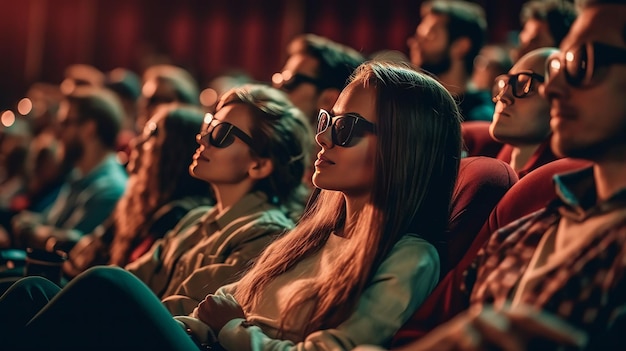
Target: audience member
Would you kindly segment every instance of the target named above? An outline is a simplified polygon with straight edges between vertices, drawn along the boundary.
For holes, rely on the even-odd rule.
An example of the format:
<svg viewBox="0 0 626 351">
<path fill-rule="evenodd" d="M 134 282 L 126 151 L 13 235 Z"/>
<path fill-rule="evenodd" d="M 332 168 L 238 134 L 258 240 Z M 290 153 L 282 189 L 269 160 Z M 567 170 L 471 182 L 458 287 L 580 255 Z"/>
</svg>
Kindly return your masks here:
<svg viewBox="0 0 626 351">
<path fill-rule="evenodd" d="M 138 135 L 136 128 L 139 105 L 139 99 L 141 95 L 141 78 L 135 73 L 128 69 L 118 67 L 106 73 L 105 80 L 105 86 L 117 94 L 122 104 L 125 114 L 121 130 L 118 136 L 116 148 L 118 152 L 118 158 L 122 164 L 126 165 L 131 151 L 130 142 L 134 137 Z"/>
<path fill-rule="evenodd" d="M 547 207 L 510 224 L 494 234 L 479 255 L 477 275 L 471 291 L 471 309 L 402 350 L 474 350 L 479 349 L 532 350 L 554 350 L 568 348 L 592 350 L 621 350 L 625 324 L 626 288 L 624 276 L 626 261 L 626 177 L 626 106 L 623 99 L 626 89 L 626 5 L 623 0 L 581 0 L 581 10 L 569 33 L 561 43 L 561 51 L 548 58 L 544 93 L 551 105 L 552 148 L 557 155 L 590 160 L 594 165 L 576 172 L 557 175 L 554 180 L 558 198 Z"/>
<path fill-rule="evenodd" d="M 323 189 L 296 228 L 268 247 L 258 261 L 239 282 L 221 288 L 213 295 L 208 295 L 189 316 L 170 317 L 146 288 L 124 270 L 107 267 L 93 267 L 62 290 L 39 277 L 29 277 L 15 284 L 0 300 L 0 316 L 12 322 L 0 331 L 2 340 L 9 345 L 18 340 L 22 347 L 72 348 L 76 347 L 190 349 L 195 347 L 185 330 L 189 329 L 195 340 L 228 350 L 321 349 L 348 350 L 362 343 L 385 345 L 438 282 L 439 260 L 432 242 L 441 238 L 448 221 L 450 201 L 458 169 L 461 145 L 459 112 L 454 100 L 447 90 L 432 78 L 401 66 L 374 62 L 363 65 L 340 95 L 331 112 L 321 110 L 316 138 L 322 149 L 315 164 L 314 184 Z M 39 286 L 36 294 L 24 294 L 34 286 Z M 51 296 L 57 296 L 46 305 Z"/>
<path fill-rule="evenodd" d="M 29 87 L 25 98 L 31 102 L 31 109 L 24 114 L 31 123 L 34 135 L 28 151 L 28 168 L 29 176 L 28 182 L 27 209 L 34 212 L 42 213 L 50 207 L 58 195 L 66 176 L 72 168 L 72 161 L 64 158 L 62 144 L 58 137 L 57 115 L 59 106 L 64 97 L 58 85 L 36 82 Z"/>
<path fill-rule="evenodd" d="M 435 0 L 422 3 L 422 19 L 417 27 L 414 35 L 407 40 L 412 64 L 436 76 L 445 87 L 458 99 L 464 120 L 491 120 L 493 114 L 494 106 L 487 91 L 473 89 L 470 84 L 475 58 L 483 47 L 486 35 L 486 21 L 484 11 L 479 5 L 470 2 L 458 0 L 447 1 L 443 0 Z"/>
<path fill-rule="evenodd" d="M 509 163 L 521 178 L 533 170 L 542 165 L 557 159 L 550 147 L 550 103 L 538 93 L 545 80 L 544 74 L 546 59 L 557 50 L 553 48 L 541 48 L 532 51 L 520 58 L 509 72 L 496 78 L 493 84 L 493 95 L 496 106 L 493 120 L 490 126 L 490 133 L 493 139 L 505 144 L 498 154 L 497 158 Z"/>
<path fill-rule="evenodd" d="M 350 76 L 359 65 L 365 61 L 365 57 L 355 50 L 347 46 L 335 42 L 325 37 L 321 37 L 313 34 L 304 34 L 294 38 L 288 45 L 288 57 L 281 72 L 273 75 L 272 82 L 275 87 L 284 91 L 295 106 L 305 113 L 314 129 L 317 124 L 318 113 L 320 109 L 330 110 L 344 87 L 348 84 Z M 313 164 L 309 164 L 303 180 L 312 188 L 311 180 L 314 171 Z M 321 148 L 313 143 L 312 147 L 313 153 L 319 152 Z"/>
<path fill-rule="evenodd" d="M 135 127 L 138 133 L 142 131 L 144 126 L 147 121 L 154 113 L 155 108 L 160 104 L 164 104 L 177 102 L 190 105 L 199 106 L 199 90 L 198 85 L 194 77 L 185 68 L 167 64 L 159 64 L 148 67 L 142 75 L 141 97 L 139 101 L 139 110 Z"/>
<path fill-rule="evenodd" d="M 163 298 L 176 294 L 187 296 L 184 300 L 172 298 L 171 303 L 191 310 L 209 293 L 213 293 L 217 288 L 236 279 L 271 241 L 294 226 L 289 216 L 299 217 L 306 201 L 301 181 L 308 159 L 312 134 L 303 114 L 291 104 L 282 92 L 263 85 L 246 85 L 226 92 L 217 107 L 215 115 L 208 114 L 197 140 L 199 145 L 189 169 L 192 175 L 209 183 L 217 201 L 213 208 L 202 207 L 190 212 L 163 240 L 158 240 L 147 253 L 125 267 L 146 283 L 157 296 Z"/>
<path fill-rule="evenodd" d="M 109 216 L 126 187 L 127 175 L 123 168 L 116 160 L 114 151 L 116 138 L 120 128 L 123 116 L 122 108 L 116 96 L 111 92 L 102 88 L 84 86 L 76 88 L 61 104 L 59 112 L 59 136 L 64 148 L 65 158 L 71 162 L 74 166 L 58 196 L 50 209 L 42 214 L 26 211 L 20 213 L 13 218 L 14 246 L 53 249 L 58 245 L 73 244 L 84 234 L 92 231 Z"/>
<path fill-rule="evenodd" d="M 73 277 L 95 264 L 111 264 L 122 266 L 133 261 L 146 252 L 156 239 L 160 239 L 170 230 L 191 210 L 200 206 L 213 204 L 209 186 L 204 182 L 191 176 L 188 170 L 189 164 L 197 145 L 194 138 L 200 130 L 204 117 L 203 110 L 172 104 L 158 108 L 134 143 L 135 150 L 143 147 L 143 161 L 138 170 L 129 176 L 127 188 L 111 216 L 91 233 L 83 236 L 69 253 L 62 267 L 66 276 Z"/>
<path fill-rule="evenodd" d="M 16 214 L 24 210 L 41 213 L 47 210 L 57 197 L 65 178 L 72 166 L 67 162 L 63 162 L 62 146 L 57 137 L 55 122 L 59 104 L 63 97 L 58 86 L 46 83 L 36 82 L 30 86 L 24 97 L 18 104 L 18 112 L 25 117 L 16 119 L 16 124 L 6 129 L 7 135 L 12 135 L 11 140 L 16 135 L 22 134 L 24 145 L 11 156 L 12 160 L 6 160 L 11 168 L 19 169 L 21 181 L 14 177 L 12 182 L 4 185 L 14 186 L 20 182 L 20 189 L 15 193 L 5 188 L 1 192 L 3 196 L 11 198 L 9 207 L 0 211 L 0 247 L 8 247 L 12 245 L 12 230 L 11 221 Z"/>
<path fill-rule="evenodd" d="M 485 90 L 490 91 L 497 76 L 507 73 L 513 64 L 508 51 L 503 45 L 487 45 L 482 47 L 479 53 L 474 60 L 473 70 L 470 85 L 477 90 Z"/>
<path fill-rule="evenodd" d="M 31 128 L 29 124 L 25 119 L 18 117 L 11 126 L 0 126 L 0 248 L 7 248 L 11 246 L 11 231 L 10 222 L 15 213 L 26 208 L 28 204 L 27 200 L 28 186 L 27 154 L 33 137 Z"/>
<path fill-rule="evenodd" d="M 0 211 L 8 212 L 17 208 L 16 199 L 27 192 L 27 160 L 28 146 L 32 140 L 33 134 L 31 127 L 25 118 L 17 117 L 11 126 L 0 126 Z"/>
<path fill-rule="evenodd" d="M 556 0 L 533 0 L 525 2 L 520 13 L 520 18 L 522 25 L 522 30 L 519 34 L 519 45 L 513 52 L 513 57 L 515 61 L 529 52 L 535 49 L 545 47 L 559 47 L 561 42 L 568 32 L 577 14 L 574 6 L 571 1 Z"/>
<path fill-rule="evenodd" d="M 136 133 L 140 134 L 149 118 L 153 115 L 156 108 L 161 104 L 178 103 L 194 106 L 200 106 L 199 98 L 200 92 L 196 81 L 188 71 L 180 67 L 167 64 L 152 65 L 144 71 L 142 78 L 142 85 L 137 118 L 135 127 Z M 134 156 L 130 154 L 126 169 L 130 173 L 134 173 L 139 166 L 140 152 Z M 129 144 L 129 148 L 133 148 L 132 144 Z"/>
<path fill-rule="evenodd" d="M 65 95 L 69 95 L 73 93 L 76 88 L 81 86 L 104 87 L 105 80 L 106 78 L 104 73 L 94 66 L 87 64 L 72 64 L 67 66 L 64 72 L 64 78 L 60 84 L 60 90 Z"/>
<path fill-rule="evenodd" d="M 365 59 L 363 55 L 351 48 L 333 41 L 327 38 L 311 34 L 303 34 L 292 39 L 288 46 L 288 57 L 281 72 L 273 75 L 272 80 L 274 86 L 285 91 L 293 104 L 305 113 L 309 119 L 312 126 L 316 126 L 319 109 L 330 110 L 334 104 L 342 89 L 348 84 L 349 78 L 358 65 L 362 63 Z"/>
</svg>

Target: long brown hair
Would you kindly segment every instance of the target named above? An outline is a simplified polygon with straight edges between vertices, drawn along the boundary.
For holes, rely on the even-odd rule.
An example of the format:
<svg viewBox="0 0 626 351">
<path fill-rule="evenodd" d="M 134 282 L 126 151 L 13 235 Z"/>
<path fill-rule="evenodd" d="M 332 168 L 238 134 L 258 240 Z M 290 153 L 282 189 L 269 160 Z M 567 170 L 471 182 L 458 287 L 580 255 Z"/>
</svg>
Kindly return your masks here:
<svg viewBox="0 0 626 351">
<path fill-rule="evenodd" d="M 461 145 L 459 112 L 454 100 L 443 86 L 430 77 L 399 64 L 371 62 L 359 66 L 350 83 L 375 88 L 378 119 L 377 128 L 378 139 L 375 166 L 375 184 L 369 201 L 358 215 L 356 227 L 349 235 L 335 268 L 316 279 L 314 285 L 294 295 L 281 317 L 281 330 L 299 316 L 299 307 L 304 303 L 313 301 L 314 305 L 302 338 L 316 330 L 336 327 L 352 313 L 356 302 L 374 273 L 401 237 L 408 234 L 417 235 L 431 242 L 438 240 L 447 226 L 451 196 L 458 171 Z M 239 283 L 235 296 L 245 311 L 261 304 L 259 294 L 273 279 L 291 269 L 304 258 L 313 254 L 322 248 L 333 230 L 343 225 L 346 213 L 344 196 L 339 192 L 322 190 L 296 227 L 291 232 L 272 244 Z"/>
<path fill-rule="evenodd" d="M 205 182 L 192 177 L 189 173 L 188 168 L 197 145 L 194 137 L 200 130 L 204 116 L 203 112 L 195 107 L 173 104 L 164 106 L 156 110 L 155 114 L 160 113 L 165 115 L 161 122 L 156 126 L 155 133 L 165 133 L 165 137 L 160 139 L 149 152 L 152 154 L 151 162 L 140 162 L 135 173 L 131 175 L 126 192 L 117 205 L 113 217 L 115 229 L 115 235 L 110 249 L 111 257 L 109 263 L 124 266 L 133 247 L 150 234 L 148 231 L 152 223 L 151 218 L 160 207 L 172 201 L 190 196 L 199 196 L 211 197 L 209 185 Z"/>
</svg>

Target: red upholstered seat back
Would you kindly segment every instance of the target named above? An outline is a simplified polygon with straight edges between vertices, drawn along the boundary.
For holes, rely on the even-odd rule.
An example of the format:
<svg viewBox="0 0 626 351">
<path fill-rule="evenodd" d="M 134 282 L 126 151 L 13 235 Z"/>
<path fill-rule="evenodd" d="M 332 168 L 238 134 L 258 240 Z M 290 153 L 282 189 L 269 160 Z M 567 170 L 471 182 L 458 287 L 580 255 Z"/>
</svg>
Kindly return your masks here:
<svg viewBox="0 0 626 351">
<path fill-rule="evenodd" d="M 493 139 L 489 133 L 489 127 L 491 123 L 487 121 L 466 121 L 461 124 L 462 137 L 464 144 L 464 149 L 467 153 L 467 156 L 486 156 L 495 158 L 503 146 L 503 144 Z"/>
<path fill-rule="evenodd" d="M 442 277 L 451 268 L 455 266 L 463 255 L 486 220 L 493 208 L 501 198 L 518 179 L 516 174 L 507 163 L 490 157 L 468 157 L 461 159 L 458 177 L 452 198 L 450 220 L 443 248 L 440 252 Z"/>
<path fill-rule="evenodd" d="M 542 208 L 550 201 L 555 198 L 555 194 L 552 179 L 555 174 L 562 173 L 586 167 L 591 164 L 587 161 L 564 158 L 549 163 L 531 172 L 514 185 L 502 198 L 493 210 L 475 238 L 456 267 L 449 272 L 407 323 L 398 331 L 392 343 L 392 347 L 398 347 L 418 339 L 437 326 L 445 322 L 467 308 L 469 295 L 459 290 L 464 278 L 464 273 L 471 264 L 479 250 L 493 232 L 515 220 Z"/>
</svg>

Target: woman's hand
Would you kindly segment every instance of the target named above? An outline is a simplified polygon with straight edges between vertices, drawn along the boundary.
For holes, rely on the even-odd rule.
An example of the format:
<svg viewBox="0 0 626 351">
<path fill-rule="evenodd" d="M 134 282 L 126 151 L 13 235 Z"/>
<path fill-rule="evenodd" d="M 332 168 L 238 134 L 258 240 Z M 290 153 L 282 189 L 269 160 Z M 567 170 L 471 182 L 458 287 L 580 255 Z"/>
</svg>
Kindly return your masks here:
<svg viewBox="0 0 626 351">
<path fill-rule="evenodd" d="M 230 294 L 226 296 L 209 294 L 205 298 L 198 306 L 197 311 L 197 317 L 202 321 L 211 327 L 216 336 L 218 335 L 223 326 L 231 320 L 237 318 L 245 318 L 244 312 L 239 304 L 234 299 Z"/>
</svg>

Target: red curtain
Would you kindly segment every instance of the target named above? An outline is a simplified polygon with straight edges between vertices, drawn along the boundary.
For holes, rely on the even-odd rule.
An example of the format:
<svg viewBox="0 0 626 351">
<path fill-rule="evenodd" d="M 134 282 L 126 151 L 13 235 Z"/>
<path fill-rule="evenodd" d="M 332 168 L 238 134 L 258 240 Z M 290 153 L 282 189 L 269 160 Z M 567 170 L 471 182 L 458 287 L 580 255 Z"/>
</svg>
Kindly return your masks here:
<svg viewBox="0 0 626 351">
<path fill-rule="evenodd" d="M 312 32 L 351 46 L 367 54 L 386 49 L 397 50 L 406 53 L 406 38 L 413 33 L 418 20 L 420 0 L 363 0 L 357 1 L 319 0 L 176 0 L 26 0 L 20 1 L 0 0 L 0 108 L 10 108 L 33 81 L 60 82 L 65 66 L 74 63 L 89 63 L 102 70 L 124 67 L 130 68 L 139 73 L 149 64 L 157 62 L 169 62 L 189 69 L 202 86 L 217 75 L 231 69 L 242 69 L 257 80 L 266 81 L 284 64 L 286 42 L 299 33 Z M 513 1 L 483 0 L 477 2 L 485 7 L 490 27 L 489 38 L 492 43 L 505 40 L 509 32 L 519 28 L 518 15 L 522 0 Z"/>
</svg>

